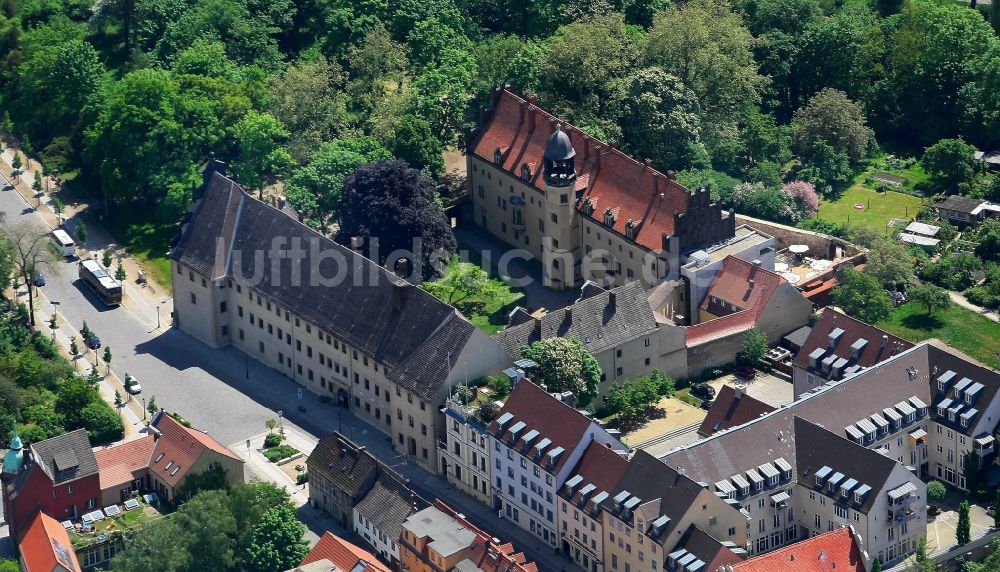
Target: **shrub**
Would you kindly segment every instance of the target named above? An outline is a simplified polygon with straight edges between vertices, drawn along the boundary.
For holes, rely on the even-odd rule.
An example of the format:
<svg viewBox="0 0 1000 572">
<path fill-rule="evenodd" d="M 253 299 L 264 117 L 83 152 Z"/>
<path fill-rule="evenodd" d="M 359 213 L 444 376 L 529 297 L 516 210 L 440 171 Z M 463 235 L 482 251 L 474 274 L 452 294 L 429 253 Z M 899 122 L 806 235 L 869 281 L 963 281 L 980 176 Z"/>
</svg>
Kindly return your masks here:
<svg viewBox="0 0 1000 572">
<path fill-rule="evenodd" d="M 302 485 L 307 484 L 309 480 L 307 471 L 302 473 L 299 473 L 296 477 L 296 484 L 298 485 Z"/>
<path fill-rule="evenodd" d="M 264 443 L 264 448 L 269 448 L 274 447 L 280 445 L 282 440 L 282 436 L 276 433 L 268 433 L 265 438 Z"/>
<path fill-rule="evenodd" d="M 283 459 L 290 457 L 298 452 L 295 448 L 286 444 L 282 444 L 268 449 L 263 452 L 264 455 L 270 462 L 275 463 Z"/>
<path fill-rule="evenodd" d="M 927 483 L 927 500 L 930 502 L 940 502 L 946 497 L 946 490 L 944 484 L 939 481 L 935 480 Z"/>
<path fill-rule="evenodd" d="M 505 397 L 510 394 L 512 388 L 510 379 L 505 376 L 490 376 L 488 379 L 488 385 L 494 392 L 497 397 Z"/>
</svg>

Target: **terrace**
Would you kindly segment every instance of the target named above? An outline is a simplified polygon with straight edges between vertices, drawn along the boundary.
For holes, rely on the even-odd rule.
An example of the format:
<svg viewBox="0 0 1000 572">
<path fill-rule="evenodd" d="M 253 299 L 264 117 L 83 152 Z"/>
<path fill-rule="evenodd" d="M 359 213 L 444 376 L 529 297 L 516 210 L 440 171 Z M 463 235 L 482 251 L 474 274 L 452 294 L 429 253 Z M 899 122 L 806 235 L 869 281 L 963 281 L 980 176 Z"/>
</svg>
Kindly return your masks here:
<svg viewBox="0 0 1000 572">
<path fill-rule="evenodd" d="M 74 550 L 81 554 L 88 548 L 114 539 L 126 532 L 136 530 L 148 523 L 159 519 L 168 513 L 160 503 L 157 494 L 153 493 L 129 499 L 122 504 L 112 505 L 86 513 L 76 523 L 69 520 L 62 522 L 70 537 Z"/>
</svg>

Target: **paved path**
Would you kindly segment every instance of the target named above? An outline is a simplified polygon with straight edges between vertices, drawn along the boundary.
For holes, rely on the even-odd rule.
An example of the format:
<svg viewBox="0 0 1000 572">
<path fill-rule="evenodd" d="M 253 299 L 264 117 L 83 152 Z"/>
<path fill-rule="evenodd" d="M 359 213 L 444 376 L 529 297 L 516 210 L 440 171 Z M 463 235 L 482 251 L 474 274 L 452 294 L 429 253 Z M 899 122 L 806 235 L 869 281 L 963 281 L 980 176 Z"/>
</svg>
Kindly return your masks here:
<svg viewBox="0 0 1000 572">
<path fill-rule="evenodd" d="M 979 314 L 991 320 L 1000 322 L 1000 317 L 997 313 L 972 303 L 966 297 L 960 293 L 949 291 L 949 295 L 952 301 L 956 304 Z"/>
<path fill-rule="evenodd" d="M 149 301 L 137 301 L 138 311 L 131 311 L 128 306 L 107 309 L 77 278 L 75 262 L 57 264 L 41 291 L 47 299 L 57 301 L 60 321 L 79 330 L 84 320 L 113 352 L 112 371 L 119 374 L 130 373 L 141 381 L 143 390 L 138 400 L 141 404 L 154 395 L 159 406 L 180 414 L 222 443 L 237 443 L 260 434 L 267 419 L 275 418 L 279 410 L 285 412 L 285 422 L 290 428 L 315 439 L 337 429 L 366 446 L 381 459 L 409 478 L 415 490 L 427 499 L 440 498 L 465 514 L 475 524 L 504 541 L 511 541 L 543 570 L 575 569 L 573 565 L 556 554 L 548 544 L 498 518 L 488 507 L 452 488 L 445 479 L 429 473 L 397 455 L 387 437 L 345 410 L 319 402 L 317 396 L 305 391 L 302 401 L 297 398 L 298 384 L 232 348 L 213 350 L 187 335 L 164 324 L 159 329 L 151 318 Z M 49 227 L 45 221 L 18 192 L 0 191 L 0 211 L 7 213 L 6 224 L 13 224 L 24 221 L 37 225 L 42 232 Z M 304 506 L 299 515 L 318 534 L 332 522 Z M 57 336 L 65 336 L 71 330 L 65 325 Z M 43 313 L 52 308 L 42 306 Z"/>
</svg>

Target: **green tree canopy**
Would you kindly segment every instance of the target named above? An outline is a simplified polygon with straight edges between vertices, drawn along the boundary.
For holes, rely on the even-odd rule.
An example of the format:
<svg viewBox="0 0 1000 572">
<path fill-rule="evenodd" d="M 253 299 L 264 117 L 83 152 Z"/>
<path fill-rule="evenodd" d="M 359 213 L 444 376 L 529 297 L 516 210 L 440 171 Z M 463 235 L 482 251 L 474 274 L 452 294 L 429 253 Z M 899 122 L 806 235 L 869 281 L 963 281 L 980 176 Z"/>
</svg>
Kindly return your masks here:
<svg viewBox="0 0 1000 572">
<path fill-rule="evenodd" d="M 758 327 L 753 327 L 745 332 L 743 343 L 743 355 L 747 362 L 751 364 L 757 364 L 764 358 L 769 348 L 769 345 L 766 333 Z"/>
<path fill-rule="evenodd" d="M 293 506 L 286 504 L 268 509 L 251 528 L 249 534 L 249 544 L 242 559 L 246 570 L 253 572 L 266 572 L 295 568 L 308 551 L 308 543 L 304 540 L 305 526 L 297 519 Z"/>
<path fill-rule="evenodd" d="M 875 278 L 884 286 L 895 286 L 907 283 L 914 276 L 914 262 L 913 257 L 905 246 L 898 241 L 881 238 L 869 247 L 864 268 L 865 273 Z"/>
<path fill-rule="evenodd" d="M 340 133 L 346 122 L 346 103 L 343 94 L 346 78 L 344 72 L 336 62 L 320 57 L 300 59 L 281 72 L 271 77 L 268 83 L 269 102 L 267 110 L 281 121 L 289 133 L 289 152 L 296 161 L 304 163 L 317 151 L 322 143 L 330 140 Z"/>
<path fill-rule="evenodd" d="M 394 124 L 394 135 L 391 142 L 391 150 L 396 157 L 405 161 L 415 168 L 428 171 L 432 176 L 439 176 L 444 171 L 443 152 L 443 145 L 434 134 L 429 123 L 421 117 L 411 114 L 405 114 Z"/>
<path fill-rule="evenodd" d="M 929 316 L 936 309 L 945 309 L 950 306 L 951 300 L 947 291 L 940 287 L 932 284 L 923 283 L 912 287 L 907 292 L 908 299 L 914 302 L 926 307 Z"/>
<path fill-rule="evenodd" d="M 943 139 L 926 149 L 920 161 L 925 171 L 929 173 L 933 178 L 937 182 L 950 192 L 957 190 L 962 183 L 969 183 L 975 171 L 976 161 L 974 154 L 977 149 L 960 139 Z"/>
<path fill-rule="evenodd" d="M 844 92 L 832 89 L 824 89 L 811 98 L 806 106 L 796 112 L 792 130 L 792 139 L 793 149 L 808 163 L 814 154 L 814 148 L 818 142 L 823 142 L 839 153 L 844 153 L 852 164 L 858 165 L 866 155 L 873 136 L 871 131 L 867 126 L 862 106 L 850 100 Z"/>
<path fill-rule="evenodd" d="M 539 365 L 533 372 L 535 381 L 545 385 L 549 391 L 572 391 L 583 404 L 588 404 L 597 394 L 602 372 L 595 358 L 585 349 L 580 341 L 570 337 L 546 338 L 521 349 L 522 357 L 535 361 Z"/>
<path fill-rule="evenodd" d="M 251 111 L 235 126 L 236 143 L 238 150 L 238 158 L 232 168 L 237 181 L 251 189 L 259 188 L 264 184 L 265 178 L 292 162 L 292 158 L 284 147 L 289 135 L 282 124 L 273 115 Z"/>
<path fill-rule="evenodd" d="M 867 323 L 875 324 L 887 318 L 893 310 L 893 303 L 888 294 L 875 278 L 847 267 L 840 283 L 833 290 L 833 303 L 842 309 L 849 315 Z"/>
</svg>

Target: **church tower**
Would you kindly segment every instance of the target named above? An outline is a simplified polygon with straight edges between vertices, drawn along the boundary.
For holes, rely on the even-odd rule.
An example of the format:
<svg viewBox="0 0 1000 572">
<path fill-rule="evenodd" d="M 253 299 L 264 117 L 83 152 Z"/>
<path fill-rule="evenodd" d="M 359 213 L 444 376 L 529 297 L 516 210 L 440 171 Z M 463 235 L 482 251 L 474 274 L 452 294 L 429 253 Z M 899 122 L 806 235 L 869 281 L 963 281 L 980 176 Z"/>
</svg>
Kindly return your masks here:
<svg viewBox="0 0 1000 572">
<path fill-rule="evenodd" d="M 543 159 L 543 173 L 545 185 L 544 218 L 544 230 L 542 238 L 542 261 L 545 281 L 548 287 L 559 290 L 575 285 L 575 262 L 571 253 L 574 247 L 572 230 L 574 219 L 576 198 L 575 193 L 576 174 L 575 169 L 575 152 L 568 134 L 562 131 L 561 125 L 557 124 L 545 147 Z"/>
</svg>

